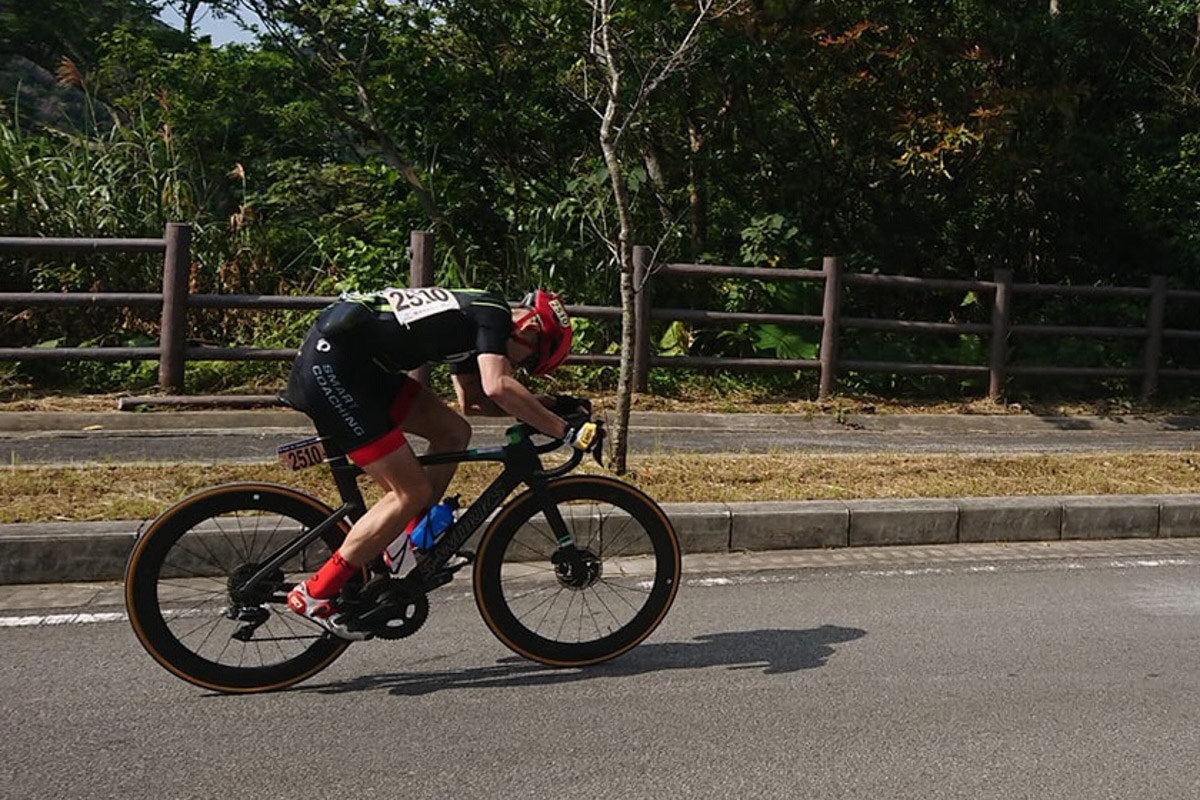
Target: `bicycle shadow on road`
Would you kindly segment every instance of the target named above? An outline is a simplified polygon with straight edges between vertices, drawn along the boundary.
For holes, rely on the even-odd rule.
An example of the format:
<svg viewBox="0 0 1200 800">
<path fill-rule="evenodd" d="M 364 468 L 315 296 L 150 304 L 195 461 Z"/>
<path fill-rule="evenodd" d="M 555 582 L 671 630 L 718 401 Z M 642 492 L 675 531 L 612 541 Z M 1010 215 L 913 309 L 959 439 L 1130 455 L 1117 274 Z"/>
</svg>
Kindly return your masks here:
<svg viewBox="0 0 1200 800">
<path fill-rule="evenodd" d="M 776 629 L 706 634 L 687 642 L 645 643 L 612 662 L 580 669 L 549 668 L 514 656 L 502 659 L 493 666 L 462 670 L 380 673 L 329 684 L 302 687 L 296 690 L 327 694 L 363 691 L 384 690 L 394 695 L 415 696 L 452 689 L 505 688 L 540 685 L 554 685 L 601 678 L 624 677 L 672 670 L 723 667 L 734 670 L 761 669 L 765 675 L 777 675 L 823 667 L 835 653 L 834 645 L 850 642 L 866 635 L 864 629 L 824 625 L 816 628 L 799 630 Z"/>
</svg>

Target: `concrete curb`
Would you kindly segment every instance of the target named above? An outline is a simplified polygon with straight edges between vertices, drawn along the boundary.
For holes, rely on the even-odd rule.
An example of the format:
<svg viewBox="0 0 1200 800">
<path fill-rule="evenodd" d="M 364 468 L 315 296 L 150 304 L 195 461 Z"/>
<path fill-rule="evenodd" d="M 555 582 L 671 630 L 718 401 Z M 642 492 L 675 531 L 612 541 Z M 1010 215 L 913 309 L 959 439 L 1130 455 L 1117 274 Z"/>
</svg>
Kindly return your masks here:
<svg viewBox="0 0 1200 800">
<path fill-rule="evenodd" d="M 663 504 L 679 535 L 685 554 L 900 545 L 1145 538 L 1200 537 L 1200 494 L 1180 495 L 1054 496 L 937 499 Z M 127 558 L 143 521 L 0 524 L 0 584 L 45 583 L 121 579 Z"/>
</svg>

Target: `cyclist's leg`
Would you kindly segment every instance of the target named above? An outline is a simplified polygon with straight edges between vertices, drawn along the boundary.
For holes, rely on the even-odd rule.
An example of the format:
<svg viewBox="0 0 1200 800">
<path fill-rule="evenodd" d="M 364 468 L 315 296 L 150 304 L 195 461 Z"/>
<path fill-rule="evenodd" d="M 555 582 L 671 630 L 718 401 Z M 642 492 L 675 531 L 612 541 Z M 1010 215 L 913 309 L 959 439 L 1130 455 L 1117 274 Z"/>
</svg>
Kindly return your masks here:
<svg viewBox="0 0 1200 800">
<path fill-rule="evenodd" d="M 310 414 L 320 432 L 331 437 L 385 490 L 384 498 L 354 523 L 341 549 L 306 583 L 316 599 L 333 598 L 345 582 L 401 532 L 407 522 L 429 504 L 432 493 L 429 481 L 398 424 L 420 387 L 405 376 L 385 373 L 363 354 L 369 352 L 360 341 L 333 341 L 310 335 L 303 345 L 289 383 L 288 396 Z"/>
<path fill-rule="evenodd" d="M 430 504 L 434 496 L 428 476 L 408 443 L 404 442 L 394 450 L 366 463 L 359 463 L 363 470 L 385 490 L 383 497 L 355 522 L 339 551 L 344 559 L 352 565 L 362 566 L 380 553 L 404 528 L 409 521 Z"/>
<path fill-rule="evenodd" d="M 468 447 L 471 437 L 471 427 L 468 421 L 444 403 L 438 395 L 417 383 L 417 387 L 402 423 L 405 430 L 429 441 L 427 453 L 439 453 L 463 451 Z M 444 495 L 457 469 L 457 463 L 426 467 L 431 490 L 431 499 L 435 502 Z"/>
<path fill-rule="evenodd" d="M 442 496 L 454 473 L 456 464 L 422 468 L 407 440 L 405 432 L 411 432 L 429 441 L 429 452 L 451 452 L 466 449 L 471 433 L 469 423 L 443 403 L 438 396 L 411 378 L 401 375 L 386 380 L 392 395 L 388 405 L 388 414 L 393 427 L 387 434 L 351 451 L 349 456 L 385 490 L 385 496 L 353 526 L 340 552 L 349 564 L 362 565 L 383 550 L 411 520 Z"/>
<path fill-rule="evenodd" d="M 354 639 L 365 638 L 365 632 L 352 630 L 336 599 L 343 588 L 369 561 L 380 553 L 404 528 L 407 522 L 429 505 L 431 494 L 427 474 L 398 428 L 385 439 L 395 445 L 387 453 L 382 452 L 384 445 L 378 442 L 371 444 L 375 448 L 369 461 L 359 452 L 361 468 L 385 489 L 383 497 L 355 521 L 340 547 L 312 577 L 293 588 L 287 601 L 294 612 L 305 615 L 341 638 Z"/>
</svg>

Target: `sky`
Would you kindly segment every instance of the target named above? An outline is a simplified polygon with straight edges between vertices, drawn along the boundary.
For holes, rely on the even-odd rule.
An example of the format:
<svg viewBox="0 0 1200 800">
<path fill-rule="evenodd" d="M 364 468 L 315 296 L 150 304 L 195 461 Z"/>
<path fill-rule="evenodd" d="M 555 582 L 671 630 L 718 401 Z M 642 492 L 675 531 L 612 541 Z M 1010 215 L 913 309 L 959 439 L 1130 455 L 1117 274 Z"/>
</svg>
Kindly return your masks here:
<svg viewBox="0 0 1200 800">
<path fill-rule="evenodd" d="M 240 28 L 235 20 L 229 18 L 219 19 L 206 10 L 199 13 L 194 23 L 199 35 L 211 35 L 213 45 L 218 46 L 234 42 L 244 43 L 253 41 L 252 37 Z M 176 29 L 182 29 L 182 18 L 169 8 L 165 8 L 159 16 L 162 21 Z"/>
</svg>

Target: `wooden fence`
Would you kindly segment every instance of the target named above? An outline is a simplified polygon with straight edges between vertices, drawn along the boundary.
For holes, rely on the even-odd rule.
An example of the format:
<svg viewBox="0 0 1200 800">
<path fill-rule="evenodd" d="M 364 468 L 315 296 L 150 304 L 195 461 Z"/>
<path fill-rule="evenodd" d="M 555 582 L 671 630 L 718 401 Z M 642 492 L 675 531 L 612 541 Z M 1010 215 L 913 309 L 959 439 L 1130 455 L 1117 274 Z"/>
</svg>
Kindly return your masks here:
<svg viewBox="0 0 1200 800">
<path fill-rule="evenodd" d="M 1167 329 L 1164 324 L 1168 301 L 1200 301 L 1200 291 L 1168 289 L 1165 277 L 1155 275 L 1146 287 L 1069 286 L 1015 283 L 1011 269 L 996 270 L 992 280 L 952 280 L 844 272 L 838 258 L 825 258 L 822 270 L 754 268 L 687 264 L 651 264 L 651 249 L 635 247 L 635 285 L 639 287 L 635 307 L 635 390 L 646 392 L 650 368 L 818 370 L 820 397 L 834 392 L 838 375 L 853 372 L 987 377 L 989 398 L 1001 397 L 1007 376 L 1140 377 L 1142 398 L 1152 397 L 1162 377 L 1200 378 L 1200 370 L 1161 365 L 1164 339 L 1200 341 L 1200 329 Z M 182 397 L 187 361 L 291 360 L 297 349 L 195 346 L 187 342 L 188 309 L 272 309 L 317 310 L 332 301 L 333 297 L 189 294 L 190 230 L 187 225 L 170 223 L 162 239 L 71 239 L 0 237 L 0 254 L 19 252 L 162 252 L 163 280 L 160 292 L 128 293 L 0 293 L 0 307 L 152 307 L 161 309 L 160 341 L 156 347 L 98 347 L 56 348 L 0 347 L 0 361 L 25 360 L 159 361 L 159 389 L 167 395 L 153 398 L 153 402 L 238 402 L 231 398 Z M 821 328 L 818 359 L 742 358 L 687 356 L 664 357 L 652 354 L 651 323 L 678 321 L 718 325 L 742 323 Z M 674 277 L 823 282 L 822 315 L 747 313 L 653 307 L 653 284 Z M 990 298 L 991 324 L 848 317 L 841 313 L 844 286 L 870 286 L 900 291 L 970 291 Z M 967 334 L 989 338 L 988 364 L 921 363 L 840 359 L 841 332 L 850 329 L 911 333 Z M 1014 296 L 1022 294 L 1137 299 L 1146 301 L 1145 325 L 1136 327 L 1013 324 Z M 1142 358 L 1137 365 L 1094 367 L 1009 364 L 1009 343 L 1013 336 L 1061 336 L 1141 339 Z M 433 263 L 430 233 L 417 231 L 410 236 L 410 286 L 424 286 L 433 283 Z M 567 310 L 582 318 L 620 320 L 620 307 L 571 305 Z M 567 363 L 612 366 L 620 363 L 617 355 L 575 353 Z M 262 402 L 265 398 L 252 397 L 242 402 Z"/>
<path fill-rule="evenodd" d="M 1145 400 L 1157 393 L 1160 378 L 1200 378 L 1200 370 L 1161 366 L 1164 339 L 1200 341 L 1200 330 L 1165 328 L 1167 301 L 1200 301 L 1200 291 L 1168 289 L 1165 276 L 1153 275 L 1147 287 L 1071 286 L 1014 282 L 1012 269 L 996 269 L 992 280 L 937 279 L 844 272 L 838 258 L 826 257 L 822 270 L 755 268 L 686 264 L 664 264 L 651 268 L 649 248 L 637 247 L 634 258 L 634 285 L 648 287 L 638 295 L 636 308 L 635 391 L 646 391 L 648 367 L 675 367 L 740 369 L 771 368 L 819 371 L 819 396 L 824 397 L 833 392 L 838 375 L 850 372 L 932 375 L 951 374 L 988 378 L 988 397 L 994 400 L 1003 395 L 1006 376 L 1113 377 L 1142 379 L 1141 394 Z M 651 355 L 650 320 L 685 321 L 719 324 L 742 323 L 819 327 L 821 332 L 818 360 L 754 358 L 658 357 Z M 822 315 L 818 316 L 652 308 L 652 284 L 664 277 L 689 277 L 782 281 L 815 281 L 824 283 Z M 973 292 L 990 297 L 991 324 L 848 317 L 841 313 L 843 289 L 847 284 L 897 290 Z M 848 329 L 988 336 L 989 356 L 987 365 L 858 360 L 839 358 L 841 332 Z M 1138 299 L 1147 301 L 1145 325 L 1136 327 L 1013 324 L 1013 307 L 1016 294 Z M 1142 339 L 1142 359 L 1138 365 L 1094 367 L 1009 364 L 1009 344 L 1016 335 Z"/>
</svg>

